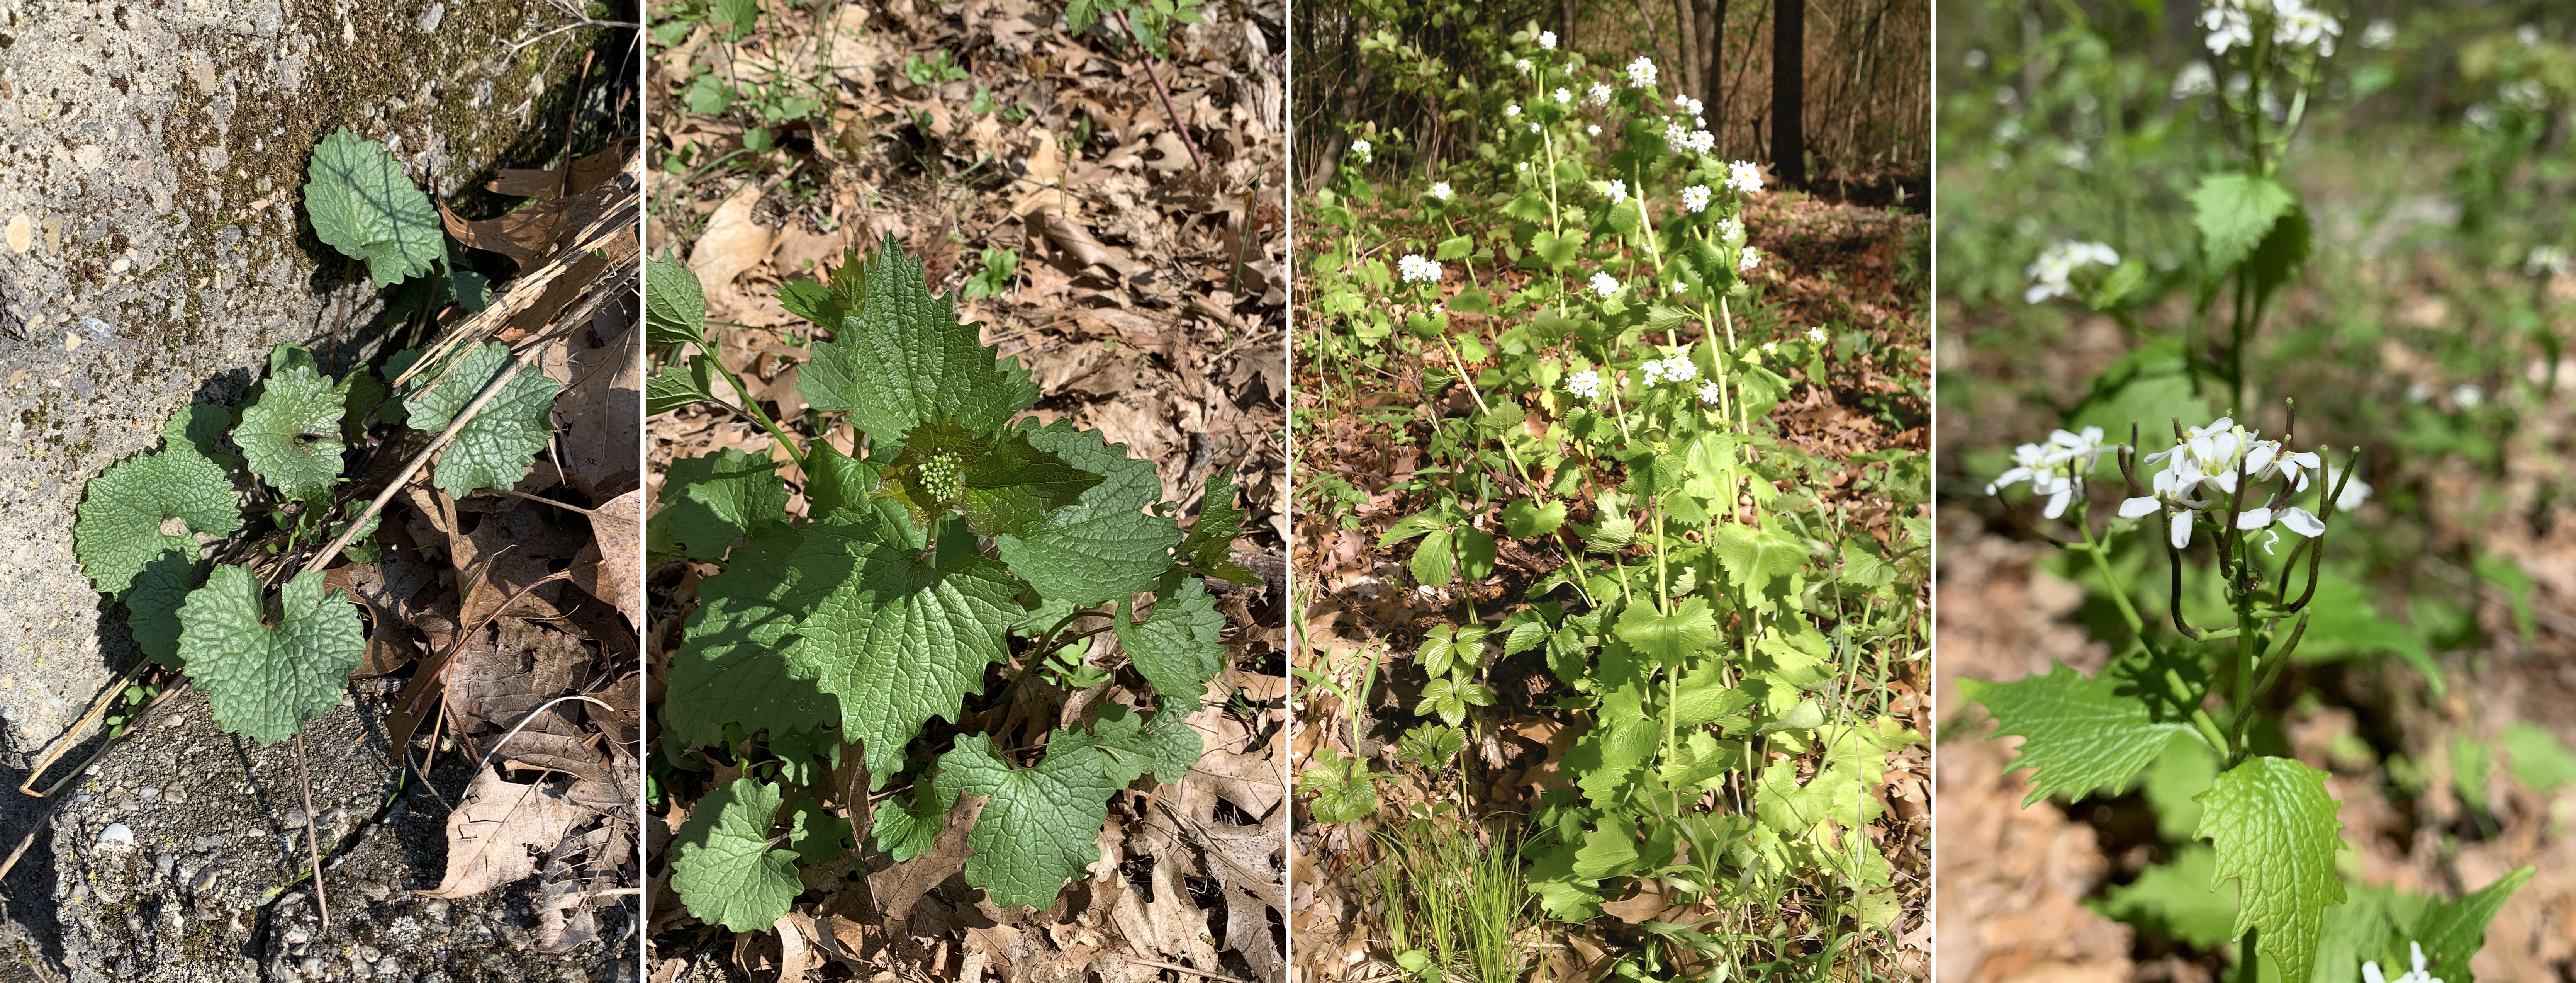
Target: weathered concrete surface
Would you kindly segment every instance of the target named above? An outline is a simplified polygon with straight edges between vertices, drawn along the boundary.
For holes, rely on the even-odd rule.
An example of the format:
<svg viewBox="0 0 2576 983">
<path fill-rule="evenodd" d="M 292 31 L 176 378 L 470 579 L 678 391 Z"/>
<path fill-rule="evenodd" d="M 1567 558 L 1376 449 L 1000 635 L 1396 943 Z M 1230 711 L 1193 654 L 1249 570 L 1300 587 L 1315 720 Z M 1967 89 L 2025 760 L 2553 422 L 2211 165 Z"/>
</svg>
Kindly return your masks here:
<svg viewBox="0 0 2576 983">
<path fill-rule="evenodd" d="M 539 952 L 540 923 L 530 906 L 534 878 L 478 897 L 448 902 L 414 893 L 436 885 L 445 866 L 447 802 L 456 802 L 469 771 L 457 754 L 444 755 L 437 790 L 397 773 L 382 725 L 386 699 L 354 696 L 306 729 L 313 814 L 320 816 L 331 929 L 323 933 L 309 887 L 303 792 L 292 740 L 266 748 L 215 728 L 201 693 L 177 697 L 99 762 L 69 795 L 51 830 L 61 933 L 57 956 L 73 982 L 155 980 L 176 983 L 355 980 L 543 983 L 633 978 L 633 921 L 612 903 L 599 909 L 601 938 L 557 955 Z"/>
<path fill-rule="evenodd" d="M 0 714 L 9 748 L 25 751 L 53 741 L 132 657 L 127 631 L 82 576 L 72 553 L 74 513 L 87 479 L 121 457 L 152 445 L 159 423 L 188 401 L 231 401 L 252 380 L 274 343 L 306 342 L 344 368 L 363 349 L 379 291 L 312 234 L 299 200 L 309 148 L 338 125 L 390 145 L 419 181 L 443 195 L 460 189 L 499 160 L 539 161 L 562 142 L 560 105 L 581 65 L 582 32 L 566 32 L 513 56 L 506 42 L 536 34 L 561 14 L 525 0 L 244 0 L 0 0 L 0 565 L 10 580 L 0 595 Z"/>
</svg>

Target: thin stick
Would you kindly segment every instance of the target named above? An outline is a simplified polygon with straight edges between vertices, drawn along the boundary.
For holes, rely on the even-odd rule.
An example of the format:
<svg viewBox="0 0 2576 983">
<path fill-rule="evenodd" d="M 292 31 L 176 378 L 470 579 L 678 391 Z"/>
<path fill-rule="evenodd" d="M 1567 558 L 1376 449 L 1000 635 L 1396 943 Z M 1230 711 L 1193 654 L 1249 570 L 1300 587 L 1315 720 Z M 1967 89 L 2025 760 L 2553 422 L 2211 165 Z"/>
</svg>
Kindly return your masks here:
<svg viewBox="0 0 2576 983">
<path fill-rule="evenodd" d="M 1204 171 L 1206 166 L 1194 139 L 1173 106 L 1167 89 L 1154 68 L 1154 57 L 1150 49 L 1145 49 L 1141 61 L 1169 117 L 1191 155 L 1196 170 Z M 1145 47 L 1140 35 L 1133 26 L 1124 10 L 1115 10 L 1114 14 L 1121 25 L 1138 44 L 1141 49 Z"/>
<path fill-rule="evenodd" d="M 320 817 L 314 812 L 310 795 L 310 778 L 307 766 L 304 735 L 299 732 L 296 737 L 296 753 L 306 820 L 308 847 L 312 865 L 314 890 L 319 910 L 321 934 L 327 936 L 330 932 L 330 925 L 327 896 L 323 883 L 323 868 L 318 843 Z"/>
<path fill-rule="evenodd" d="M 495 399 L 527 362 L 536 350 L 533 346 L 514 356 L 454 418 L 429 446 L 408 462 L 366 508 L 349 523 L 348 528 L 305 565 L 304 572 L 323 570 L 389 502 L 391 498 L 403 490 L 435 454 L 453 440 L 459 432 Z"/>
<path fill-rule="evenodd" d="M 1127 962 L 1188 974 L 1223 983 L 1245 983 L 1236 978 L 1172 963 L 1158 961 L 1137 956 L 1126 956 Z"/>
<path fill-rule="evenodd" d="M 60 789 L 61 782 L 43 792 L 34 791 L 34 784 L 59 758 L 73 747 L 89 727 L 104 714 L 115 698 L 136 680 L 144 670 L 154 664 L 147 658 L 129 669 L 96 700 L 88 712 L 66 732 L 37 763 L 19 789 L 20 793 L 40 797 L 45 797 Z"/>
</svg>

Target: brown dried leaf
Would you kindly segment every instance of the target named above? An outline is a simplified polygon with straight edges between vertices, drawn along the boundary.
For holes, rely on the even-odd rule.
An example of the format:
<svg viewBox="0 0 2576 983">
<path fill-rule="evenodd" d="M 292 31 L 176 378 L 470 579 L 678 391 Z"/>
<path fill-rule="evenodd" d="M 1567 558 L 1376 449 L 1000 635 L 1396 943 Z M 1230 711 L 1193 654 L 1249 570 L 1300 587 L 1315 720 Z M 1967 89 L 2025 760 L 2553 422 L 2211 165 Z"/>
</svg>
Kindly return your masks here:
<svg viewBox="0 0 2576 983">
<path fill-rule="evenodd" d="M 575 556 L 570 572 L 573 583 L 593 596 L 616 606 L 632 626 L 641 631 L 644 619 L 644 600 L 641 563 L 643 489 L 637 488 L 604 502 L 589 516 L 594 540 Z"/>
<path fill-rule="evenodd" d="M 425 896 L 452 900 L 471 897 L 529 876 L 537 871 L 533 851 L 543 852 L 557 845 L 585 812 L 550 784 L 521 785 L 505 781 L 497 771 L 485 770 L 478 774 L 449 818 L 446 874 L 436 888 L 417 892 Z"/>
</svg>

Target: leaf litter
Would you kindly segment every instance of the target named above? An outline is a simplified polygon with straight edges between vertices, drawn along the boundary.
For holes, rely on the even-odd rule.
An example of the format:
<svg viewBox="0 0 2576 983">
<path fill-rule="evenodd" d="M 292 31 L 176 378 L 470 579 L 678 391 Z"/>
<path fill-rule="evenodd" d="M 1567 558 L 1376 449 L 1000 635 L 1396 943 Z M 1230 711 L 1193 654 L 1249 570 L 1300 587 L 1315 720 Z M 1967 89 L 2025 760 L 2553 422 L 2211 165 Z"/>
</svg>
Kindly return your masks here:
<svg viewBox="0 0 2576 983">
<path fill-rule="evenodd" d="M 1281 594 L 1286 523 L 1283 160 L 1282 10 L 1275 4 L 1207 12 L 1207 21 L 1176 30 L 1159 72 L 1208 161 L 1195 169 L 1136 59 L 1102 28 L 1069 35 L 1060 8 L 1019 0 L 979 0 L 945 8 L 911 2 L 763 13 L 763 29 L 730 41 L 722 28 L 699 25 L 655 60 L 656 152 L 705 161 L 744 145 L 738 119 L 682 111 L 681 89 L 702 72 L 760 85 L 783 78 L 813 80 L 834 95 L 824 117 L 787 123 L 775 154 L 756 172 L 658 173 L 648 233 L 654 253 L 680 256 L 702 281 L 721 356 L 781 421 L 805 416 L 798 378 L 813 362 L 777 289 L 888 233 L 925 258 L 934 292 L 953 293 L 987 269 L 986 250 L 1012 250 L 1018 264 L 994 293 L 959 303 L 959 318 L 984 324 L 983 341 L 1027 368 L 1045 397 L 1028 416 L 1101 431 L 1191 515 L 1211 480 L 1231 462 L 1250 513 L 1232 559 L 1267 577 L 1247 587 L 1212 583 L 1210 616 L 1231 658 L 1187 722 L 1206 749 L 1177 781 L 1107 799 L 1089 874 L 1038 908 L 1004 907 L 964 883 L 970 818 L 998 807 L 994 797 L 959 788 L 944 832 L 899 861 L 861 834 L 857 865 L 808 873 L 802 901 L 767 931 L 730 933 L 682 916 L 662 871 L 653 873 L 657 980 L 698 967 L 770 978 L 1084 979 L 1284 979 L 1285 699 Z M 737 453 L 788 478 L 791 515 L 808 509 L 792 455 L 741 416 L 704 403 L 649 420 L 650 492 L 671 460 Z M 1027 745 L 1104 700 L 1135 699 L 1115 685 L 1067 693 L 1035 681 L 968 701 L 971 728 L 935 721 L 923 738 L 941 747 L 958 731 L 1021 735 Z M 654 649 L 667 651 L 707 568 L 690 562 L 653 571 Z M 830 806 L 863 834 L 904 799 L 869 801 L 862 783 Z M 906 78 L 905 61 L 952 51 L 966 78 L 932 85 Z M 690 804 L 675 802 L 647 833 L 660 844 L 688 820 Z M 858 437 L 847 425 L 822 437 L 846 454 Z M 1092 663 L 1121 651 L 1106 637 L 1095 640 Z M 1010 111 L 972 112 L 976 91 Z M 738 406 L 742 397 L 717 384 L 718 400 Z"/>
</svg>

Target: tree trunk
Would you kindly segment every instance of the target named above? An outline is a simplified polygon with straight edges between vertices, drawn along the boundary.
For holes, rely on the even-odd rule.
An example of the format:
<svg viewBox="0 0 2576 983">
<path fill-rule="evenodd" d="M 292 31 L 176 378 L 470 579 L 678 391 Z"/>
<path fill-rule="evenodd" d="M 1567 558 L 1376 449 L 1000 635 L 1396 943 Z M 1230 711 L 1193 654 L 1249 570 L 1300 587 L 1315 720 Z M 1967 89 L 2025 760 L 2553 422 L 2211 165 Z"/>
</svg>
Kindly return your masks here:
<svg viewBox="0 0 2576 983">
<path fill-rule="evenodd" d="M 1697 94 L 1707 105 L 1711 131 L 1723 139 L 1724 107 L 1720 91 L 1724 57 L 1724 19 L 1728 0 L 1698 0 L 1697 32 L 1702 63 L 1699 74 L 1701 87 Z"/>
<path fill-rule="evenodd" d="M 1696 13 L 1694 0 L 1672 0 L 1677 51 L 1674 84 L 1678 93 L 1696 98 L 1702 94 L 1702 76 L 1703 64 L 1697 46 Z"/>
<path fill-rule="evenodd" d="M 1804 127 L 1803 122 L 1804 68 L 1803 52 L 1805 0 L 1776 0 L 1773 30 L 1773 85 L 1771 110 L 1773 174 L 1776 183 L 1784 187 L 1803 187 L 1806 183 Z"/>
</svg>

